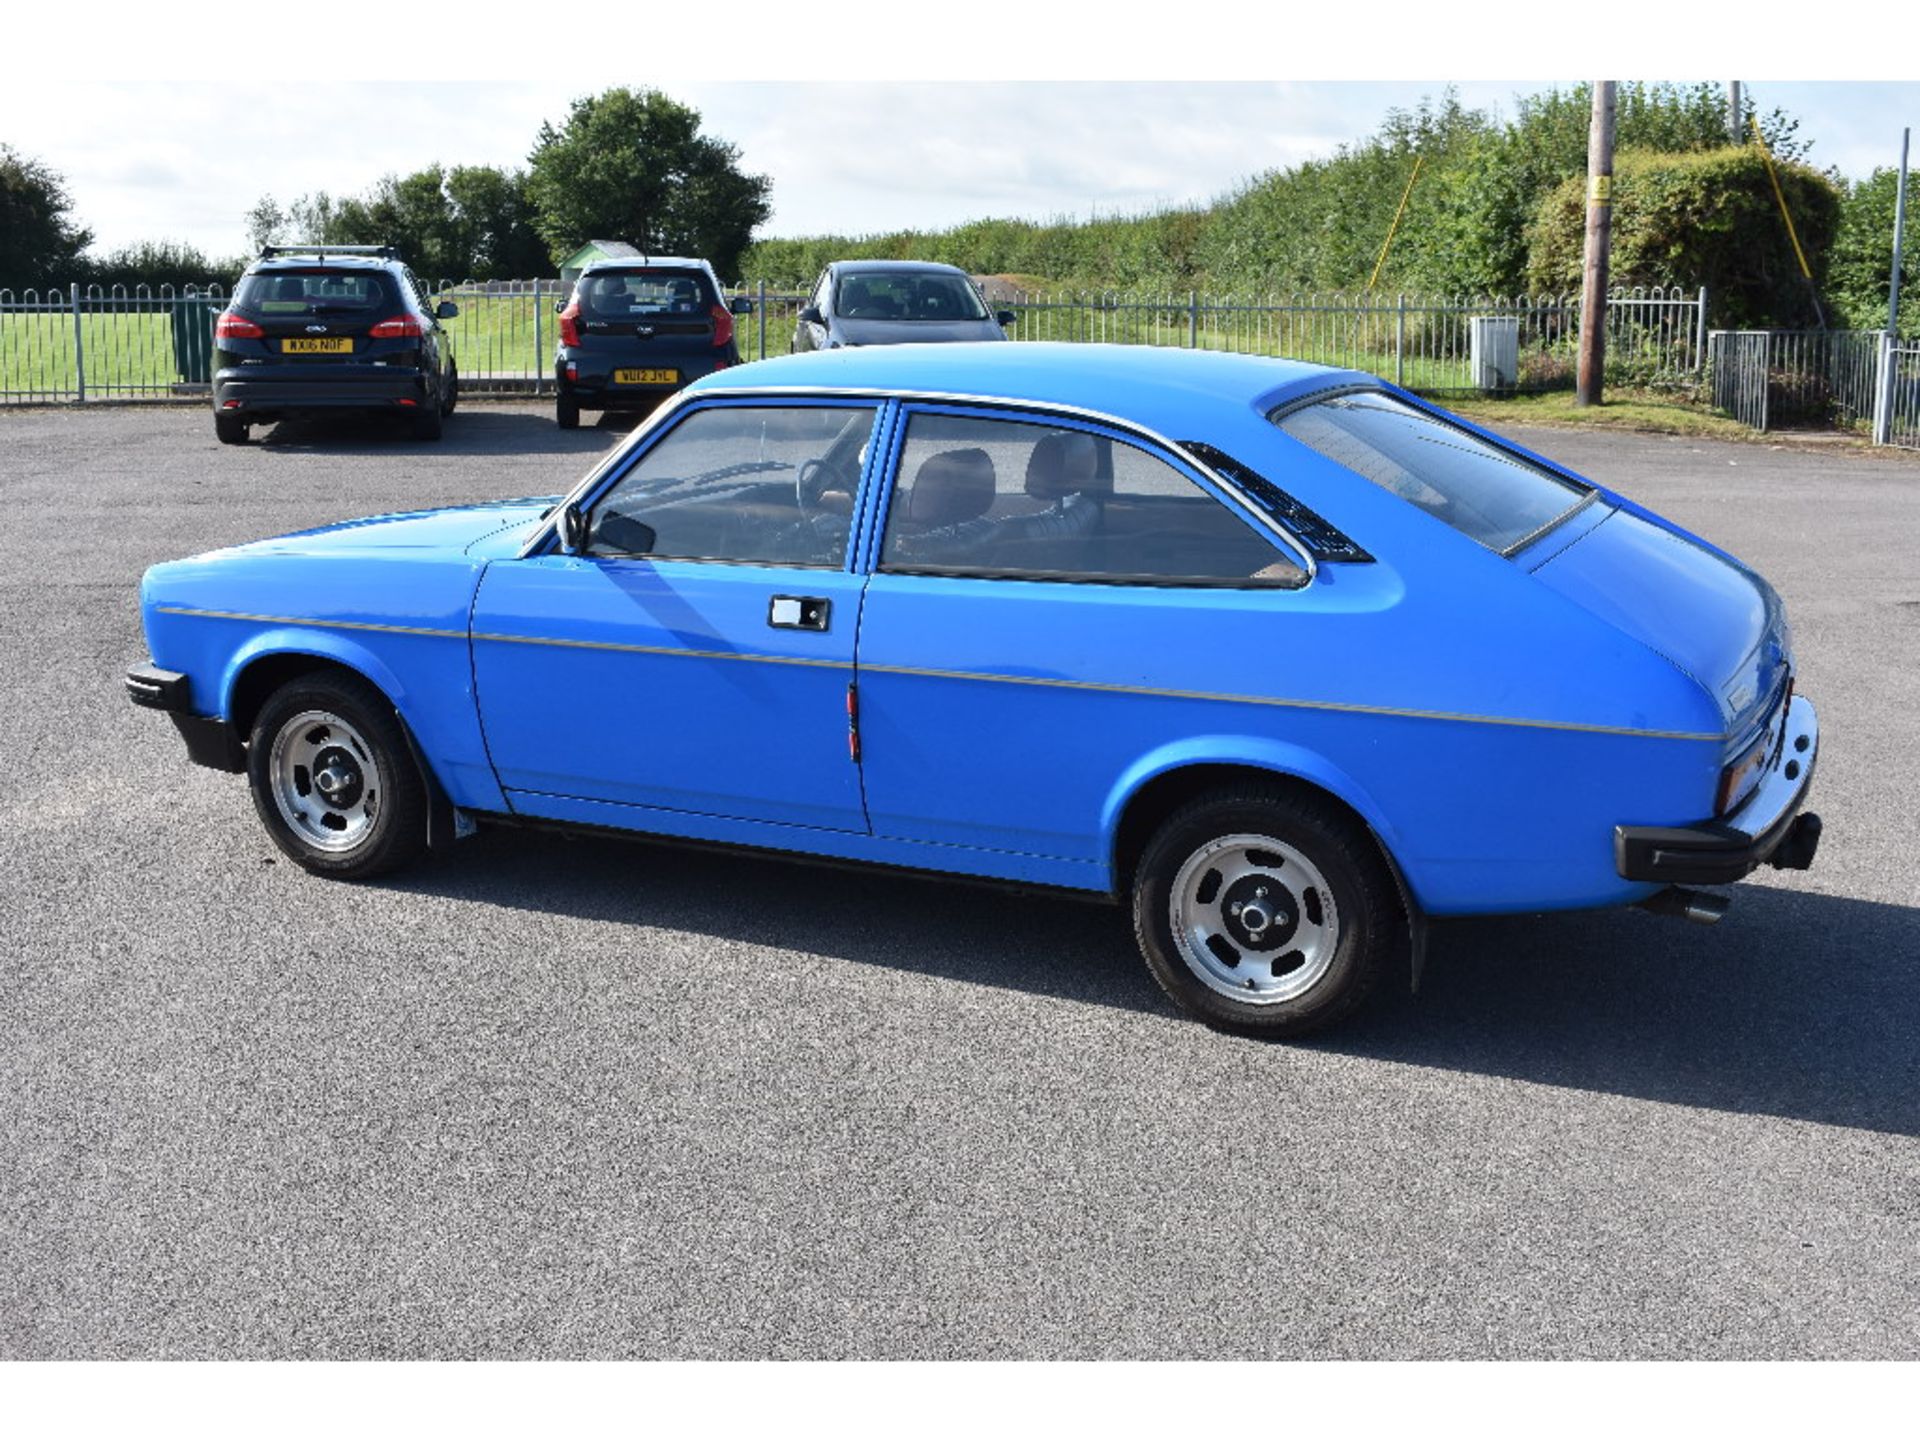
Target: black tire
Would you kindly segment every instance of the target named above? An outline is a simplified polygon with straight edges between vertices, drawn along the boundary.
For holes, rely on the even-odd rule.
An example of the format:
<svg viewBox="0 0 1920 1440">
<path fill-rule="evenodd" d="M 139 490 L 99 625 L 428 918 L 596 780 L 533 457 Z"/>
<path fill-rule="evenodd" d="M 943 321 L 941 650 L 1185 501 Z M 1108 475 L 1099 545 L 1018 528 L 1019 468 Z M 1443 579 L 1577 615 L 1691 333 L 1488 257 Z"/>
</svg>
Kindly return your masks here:
<svg viewBox="0 0 1920 1440">
<path fill-rule="evenodd" d="M 249 423 L 237 416 L 216 413 L 214 417 L 216 436 L 220 443 L 230 445 L 243 445 L 249 443 L 250 429 Z"/>
<path fill-rule="evenodd" d="M 561 396 L 556 401 L 556 420 L 559 428 L 569 430 L 578 428 L 581 414 L 579 404 L 569 397 Z"/>
<path fill-rule="evenodd" d="M 1136 938 L 1149 970 L 1178 1006 L 1217 1029 L 1258 1037 L 1294 1037 L 1339 1022 L 1365 1002 L 1391 964 L 1404 922 L 1392 877 L 1371 836 L 1343 812 L 1283 787 L 1251 785 L 1202 796 L 1169 816 L 1149 844 L 1134 875 L 1133 903 Z M 1174 892 L 1190 862 L 1188 916 L 1218 914 L 1218 924 L 1204 945 L 1188 940 L 1196 959 L 1189 960 L 1174 933 Z M 1266 847 L 1230 845 L 1228 837 L 1262 837 L 1294 852 L 1292 864 Z M 1252 856 L 1251 868 L 1228 884 L 1218 878 L 1243 856 Z M 1267 986 L 1265 999 L 1235 999 L 1225 988 Z M 1223 864 L 1210 868 L 1206 852 L 1218 844 Z M 1238 916 L 1256 915 L 1260 930 L 1248 931 Z M 1233 898 L 1242 887 L 1254 887 L 1241 903 Z"/>
<path fill-rule="evenodd" d="M 443 391 L 441 414 L 449 417 L 454 413 L 459 397 L 459 378 L 456 366 L 449 365 Z"/>
<path fill-rule="evenodd" d="M 443 437 L 443 415 L 438 403 L 421 407 L 415 411 L 409 421 L 412 439 L 429 442 L 438 441 Z"/>
<path fill-rule="evenodd" d="M 278 848 L 309 872 L 331 878 L 358 880 L 393 871 L 413 861 L 425 849 L 428 804 L 425 786 L 396 712 L 381 691 L 354 674 L 334 671 L 300 676 L 275 692 L 261 709 L 252 732 L 247 762 L 255 809 Z M 300 819 L 290 820 L 277 797 L 287 770 L 292 770 L 290 802 Z M 335 806 L 322 793 L 330 781 L 341 787 L 343 777 L 359 787 L 335 789 L 351 803 Z M 305 767 L 305 790 L 300 790 L 301 767 L 295 763 L 303 752 L 312 752 L 312 765 Z M 330 812 L 339 821 L 336 838 L 327 817 Z"/>
</svg>

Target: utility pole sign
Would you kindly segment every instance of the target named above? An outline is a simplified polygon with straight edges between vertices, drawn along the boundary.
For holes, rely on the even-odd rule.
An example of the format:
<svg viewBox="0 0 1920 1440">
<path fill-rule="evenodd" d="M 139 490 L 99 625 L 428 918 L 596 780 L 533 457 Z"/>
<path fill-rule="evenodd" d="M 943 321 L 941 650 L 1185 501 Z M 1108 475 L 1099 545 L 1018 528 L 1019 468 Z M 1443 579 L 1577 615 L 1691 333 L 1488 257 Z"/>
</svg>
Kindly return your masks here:
<svg viewBox="0 0 1920 1440">
<path fill-rule="evenodd" d="M 1610 254 L 1616 82 L 1594 82 L 1589 143 L 1585 245 L 1576 401 L 1582 407 L 1601 403 L 1605 360 L 1606 312 Z"/>
</svg>

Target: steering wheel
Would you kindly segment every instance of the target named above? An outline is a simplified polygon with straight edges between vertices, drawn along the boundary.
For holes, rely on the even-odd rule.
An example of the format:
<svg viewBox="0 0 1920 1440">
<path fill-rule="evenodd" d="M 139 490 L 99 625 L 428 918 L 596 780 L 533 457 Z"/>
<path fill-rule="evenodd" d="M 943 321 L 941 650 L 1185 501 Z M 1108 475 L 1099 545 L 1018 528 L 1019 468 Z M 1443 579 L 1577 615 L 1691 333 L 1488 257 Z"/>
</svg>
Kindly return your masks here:
<svg viewBox="0 0 1920 1440">
<path fill-rule="evenodd" d="M 798 468 L 795 479 L 796 504 L 803 518 L 810 523 L 831 513 L 822 508 L 823 496 L 830 490 L 838 489 L 846 491 L 850 497 L 857 492 L 857 481 L 849 475 L 843 466 L 829 457 L 806 460 Z"/>
</svg>

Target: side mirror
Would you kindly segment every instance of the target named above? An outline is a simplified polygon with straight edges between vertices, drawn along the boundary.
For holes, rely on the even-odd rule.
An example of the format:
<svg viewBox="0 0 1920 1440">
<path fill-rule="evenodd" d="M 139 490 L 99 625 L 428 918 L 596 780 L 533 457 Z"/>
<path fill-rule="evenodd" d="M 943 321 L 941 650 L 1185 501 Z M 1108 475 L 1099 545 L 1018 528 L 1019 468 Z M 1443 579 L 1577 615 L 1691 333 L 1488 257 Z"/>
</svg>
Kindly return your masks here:
<svg viewBox="0 0 1920 1440">
<path fill-rule="evenodd" d="M 568 504 L 560 509 L 556 522 L 556 531 L 561 551 L 566 554 L 579 554 L 583 549 L 587 538 L 584 518 L 575 506 Z"/>
<path fill-rule="evenodd" d="M 802 308 L 798 314 L 799 322 L 824 326 L 826 322 L 819 308 L 813 305 L 809 305 Z"/>
<path fill-rule="evenodd" d="M 1002 328 L 1013 326 L 1018 318 L 1016 312 L 1009 310 L 996 311 L 995 319 Z"/>
<path fill-rule="evenodd" d="M 742 316 L 752 314 L 755 302 L 745 297 L 733 297 L 729 302 L 729 309 L 732 314 Z"/>
<path fill-rule="evenodd" d="M 459 307 L 455 303 L 448 301 L 441 301 L 436 306 L 434 314 L 436 319 L 445 320 L 457 317 L 459 313 Z"/>
</svg>

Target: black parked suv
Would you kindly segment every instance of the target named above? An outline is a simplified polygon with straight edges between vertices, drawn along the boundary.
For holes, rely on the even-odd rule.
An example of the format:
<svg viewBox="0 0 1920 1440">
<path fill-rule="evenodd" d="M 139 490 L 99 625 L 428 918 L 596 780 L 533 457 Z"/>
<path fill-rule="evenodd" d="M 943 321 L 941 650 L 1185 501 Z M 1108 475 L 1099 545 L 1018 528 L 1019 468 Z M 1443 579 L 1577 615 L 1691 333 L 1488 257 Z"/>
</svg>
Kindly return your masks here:
<svg viewBox="0 0 1920 1440">
<path fill-rule="evenodd" d="M 555 364 L 557 422 L 563 428 L 577 427 L 582 409 L 648 409 L 697 378 L 740 362 L 733 316 L 752 312 L 750 300 L 726 300 L 712 267 L 703 259 L 659 258 L 597 260 L 583 269 L 567 302 L 558 307 L 560 339 Z"/>
<path fill-rule="evenodd" d="M 216 434 L 224 444 L 245 444 L 251 425 L 318 411 L 360 410 L 407 417 L 417 438 L 436 441 L 457 400 L 458 378 L 450 339 L 440 322 L 458 314 L 452 302 L 435 303 L 390 246 L 269 245 L 241 277 L 230 305 L 216 322 L 213 392 Z"/>
</svg>

